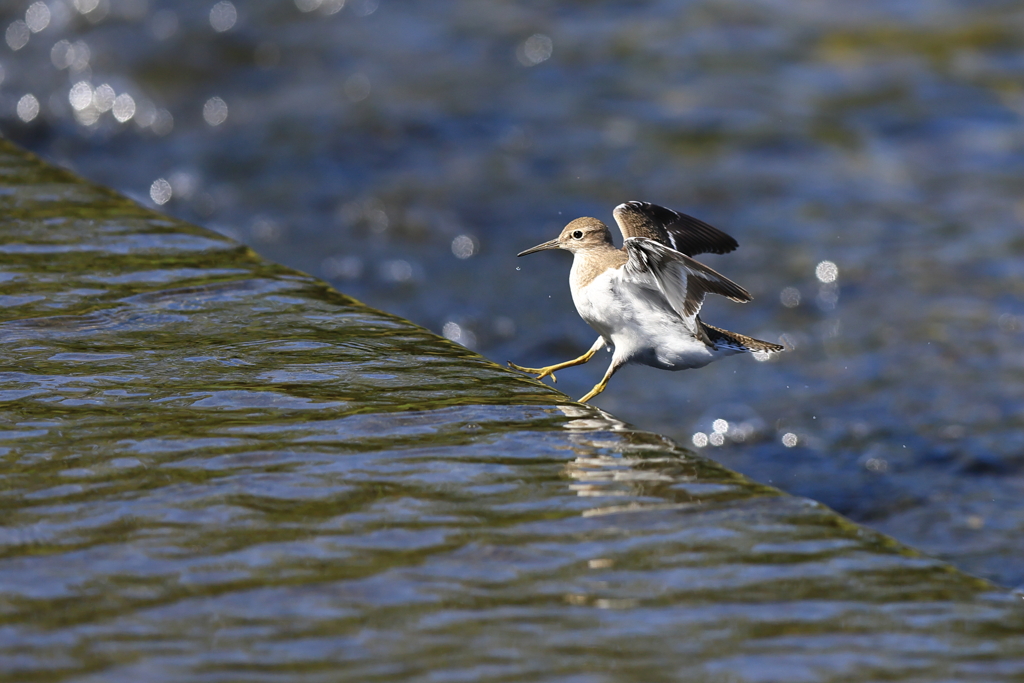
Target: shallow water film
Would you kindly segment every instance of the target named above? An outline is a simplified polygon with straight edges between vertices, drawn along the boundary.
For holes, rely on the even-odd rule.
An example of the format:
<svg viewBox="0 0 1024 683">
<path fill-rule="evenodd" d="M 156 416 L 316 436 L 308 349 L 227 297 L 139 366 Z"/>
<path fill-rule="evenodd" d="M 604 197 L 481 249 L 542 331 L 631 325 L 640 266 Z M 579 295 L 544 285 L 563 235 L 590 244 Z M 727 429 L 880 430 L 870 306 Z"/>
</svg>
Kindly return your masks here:
<svg viewBox="0 0 1024 683">
<path fill-rule="evenodd" d="M 0 665 L 5 681 L 676 681 L 1019 680 L 1024 674 L 1024 614 L 1020 597 L 858 526 L 818 504 L 757 484 L 652 433 L 639 431 L 398 318 L 367 308 L 310 277 L 265 262 L 228 238 L 159 215 L 0 144 L 0 299 L 4 304 L 0 333 L 0 455 L 3 459 L 0 538 Z"/>
<path fill-rule="evenodd" d="M 530 3 L 489 0 L 407 3 L 390 0 L 309 0 L 174 2 L 159 0 L 13 0 L 0 5 L 0 131 L 46 157 L 173 215 L 239 238 L 270 259 L 325 278 L 351 296 L 419 323 L 495 360 L 537 366 L 576 357 L 594 338 L 570 304 L 565 253 L 513 258 L 518 251 L 554 236 L 569 219 L 588 214 L 610 221 L 611 207 L 630 198 L 652 201 L 697 215 L 738 238 L 738 252 L 704 260 L 753 292 L 749 306 L 709 300 L 703 318 L 712 324 L 786 345 L 791 351 L 770 364 L 735 357 L 696 372 L 673 374 L 630 366 L 595 403 L 626 420 L 704 450 L 736 470 L 827 505 L 1007 587 L 1024 584 L 1024 355 L 1024 153 L 1024 15 L 1018 2 L 952 0 L 737 3 L 730 0 Z M 607 355 L 562 375 L 557 387 L 578 398 L 599 380 Z"/>
</svg>

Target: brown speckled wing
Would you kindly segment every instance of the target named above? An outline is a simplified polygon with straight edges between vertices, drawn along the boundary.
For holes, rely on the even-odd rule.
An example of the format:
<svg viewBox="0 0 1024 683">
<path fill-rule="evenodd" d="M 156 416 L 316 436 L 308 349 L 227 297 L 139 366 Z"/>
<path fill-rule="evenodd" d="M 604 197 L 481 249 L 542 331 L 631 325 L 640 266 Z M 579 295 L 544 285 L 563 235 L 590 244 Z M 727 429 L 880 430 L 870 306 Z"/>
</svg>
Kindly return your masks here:
<svg viewBox="0 0 1024 683">
<path fill-rule="evenodd" d="M 646 202 L 631 201 L 618 205 L 612 213 L 625 239 L 633 237 L 642 237 L 655 240 L 681 253 L 691 256 L 702 253 L 724 254 L 732 251 L 738 247 L 737 241 L 729 235 L 698 219 L 682 213 Z"/>
</svg>

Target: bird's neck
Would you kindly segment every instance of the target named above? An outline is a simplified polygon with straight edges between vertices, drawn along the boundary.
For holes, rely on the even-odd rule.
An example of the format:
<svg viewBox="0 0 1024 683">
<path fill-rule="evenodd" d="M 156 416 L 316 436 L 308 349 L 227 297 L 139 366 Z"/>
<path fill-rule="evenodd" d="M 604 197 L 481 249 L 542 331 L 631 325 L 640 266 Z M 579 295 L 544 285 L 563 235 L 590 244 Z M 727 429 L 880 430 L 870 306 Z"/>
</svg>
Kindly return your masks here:
<svg viewBox="0 0 1024 683">
<path fill-rule="evenodd" d="M 612 244 L 606 244 L 575 251 L 573 264 L 570 274 L 570 286 L 574 289 L 586 287 L 597 277 L 610 268 L 618 268 L 629 259 L 623 250 L 615 248 Z"/>
</svg>

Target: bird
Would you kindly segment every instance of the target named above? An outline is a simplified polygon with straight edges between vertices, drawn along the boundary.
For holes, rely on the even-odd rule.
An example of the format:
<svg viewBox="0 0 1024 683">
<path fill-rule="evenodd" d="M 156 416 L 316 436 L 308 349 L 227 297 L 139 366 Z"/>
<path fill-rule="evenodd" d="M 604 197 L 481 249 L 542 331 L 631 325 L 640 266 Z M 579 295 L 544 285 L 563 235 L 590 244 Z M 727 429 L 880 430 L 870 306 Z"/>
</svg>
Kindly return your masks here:
<svg viewBox="0 0 1024 683">
<path fill-rule="evenodd" d="M 733 237 L 692 216 L 647 202 L 629 200 L 613 209 L 613 216 L 623 237 L 623 248 L 615 247 L 609 227 L 596 217 L 580 217 L 568 223 L 556 238 L 520 252 L 517 257 L 555 248 L 571 252 L 574 257 L 570 273 L 570 288 L 577 313 L 600 335 L 587 352 L 577 358 L 541 368 L 527 368 L 508 361 L 510 368 L 557 382 L 554 372 L 590 361 L 603 346 L 613 351 L 611 362 L 601 381 L 579 400 L 583 404 L 604 391 L 611 377 L 625 364 L 640 364 L 673 371 L 702 367 L 722 357 L 747 352 L 776 353 L 784 347 L 706 324 L 698 316 L 706 294 L 719 294 L 742 304 L 753 300 L 749 293 L 736 283 L 692 257 L 702 253 L 727 254 L 739 246 Z"/>
</svg>

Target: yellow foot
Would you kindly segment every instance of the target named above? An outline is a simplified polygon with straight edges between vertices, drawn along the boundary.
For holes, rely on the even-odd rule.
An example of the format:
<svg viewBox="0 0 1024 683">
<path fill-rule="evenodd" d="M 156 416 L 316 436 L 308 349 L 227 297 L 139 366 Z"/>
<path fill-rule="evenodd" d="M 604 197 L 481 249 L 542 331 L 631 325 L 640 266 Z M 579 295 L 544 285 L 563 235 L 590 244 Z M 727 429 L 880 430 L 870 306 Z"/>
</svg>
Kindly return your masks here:
<svg viewBox="0 0 1024 683">
<path fill-rule="evenodd" d="M 553 383 L 557 383 L 557 379 L 553 373 L 553 371 L 560 368 L 557 366 L 549 366 L 541 369 L 522 367 L 510 361 L 507 361 L 508 365 L 513 369 L 529 374 L 537 374 L 536 379 L 540 380 L 547 376 L 551 377 Z"/>
<path fill-rule="evenodd" d="M 512 368 L 527 373 L 537 375 L 537 379 L 541 379 L 547 376 L 551 377 L 553 383 L 558 383 L 553 372 L 559 370 L 588 362 L 594 355 L 600 347 L 600 337 L 588 352 L 577 358 L 572 360 L 538 369 L 519 366 L 508 360 L 508 365 Z"/>
<path fill-rule="evenodd" d="M 617 368 L 612 366 L 600 382 L 589 392 L 578 401 L 581 403 L 587 403 L 590 399 L 604 391 L 607 386 L 608 381 Z"/>
</svg>

